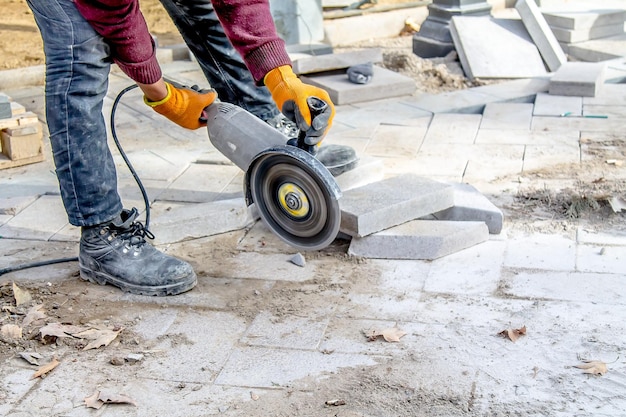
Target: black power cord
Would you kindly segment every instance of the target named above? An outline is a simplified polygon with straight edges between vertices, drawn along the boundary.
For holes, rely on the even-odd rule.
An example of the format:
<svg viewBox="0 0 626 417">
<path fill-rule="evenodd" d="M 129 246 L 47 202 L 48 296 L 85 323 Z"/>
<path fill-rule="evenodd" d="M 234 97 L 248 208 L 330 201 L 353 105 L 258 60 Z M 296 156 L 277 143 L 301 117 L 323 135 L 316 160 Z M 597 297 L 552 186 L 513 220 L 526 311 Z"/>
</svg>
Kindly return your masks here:
<svg viewBox="0 0 626 417">
<path fill-rule="evenodd" d="M 150 216 L 150 206 L 148 197 L 145 188 L 123 149 L 118 139 L 115 124 L 115 116 L 118 105 L 123 95 L 132 90 L 138 87 L 136 84 L 127 87 L 117 94 L 112 107 L 110 120 L 112 137 L 123 159 L 133 176 L 141 192 L 144 201 L 146 217 L 145 222 L 145 227 L 146 231 L 149 231 Z M 70 258 L 61 258 L 35 262 L 11 266 L 0 269 L 0 276 L 12 272 L 38 267 L 61 263 L 78 261 L 78 257 L 72 257 Z"/>
</svg>

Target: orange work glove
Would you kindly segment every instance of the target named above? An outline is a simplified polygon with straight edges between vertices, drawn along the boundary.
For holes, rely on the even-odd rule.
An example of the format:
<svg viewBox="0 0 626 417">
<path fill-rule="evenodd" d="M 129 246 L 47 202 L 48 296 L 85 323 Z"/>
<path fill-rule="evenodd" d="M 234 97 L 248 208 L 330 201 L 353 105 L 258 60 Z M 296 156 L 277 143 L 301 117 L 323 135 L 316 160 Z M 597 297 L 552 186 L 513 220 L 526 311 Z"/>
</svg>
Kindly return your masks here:
<svg viewBox="0 0 626 417">
<path fill-rule="evenodd" d="M 309 145 L 319 144 L 331 126 L 335 113 L 335 108 L 327 92 L 320 88 L 303 83 L 294 73 L 289 65 L 274 68 L 265 76 L 264 81 L 278 107 L 285 116 L 296 123 L 299 129 L 305 133 L 305 143 Z"/>
<path fill-rule="evenodd" d="M 201 120 L 203 110 L 214 102 L 217 97 L 217 93 L 213 89 L 203 91 L 182 86 L 178 87 L 166 82 L 166 86 L 168 92 L 165 98 L 156 102 L 151 102 L 144 95 L 144 102 L 158 113 L 162 115 L 182 127 L 189 129 L 197 129 L 201 127 L 206 126 L 206 122 Z"/>
</svg>

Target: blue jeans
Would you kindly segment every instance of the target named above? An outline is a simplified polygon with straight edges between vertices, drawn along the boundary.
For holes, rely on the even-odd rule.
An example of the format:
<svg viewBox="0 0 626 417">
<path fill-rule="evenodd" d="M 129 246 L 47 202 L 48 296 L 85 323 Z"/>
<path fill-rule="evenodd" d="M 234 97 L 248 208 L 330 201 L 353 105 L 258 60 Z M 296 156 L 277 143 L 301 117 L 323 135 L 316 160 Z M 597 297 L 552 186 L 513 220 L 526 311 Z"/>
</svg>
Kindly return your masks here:
<svg viewBox="0 0 626 417">
<path fill-rule="evenodd" d="M 70 222 L 77 226 L 91 226 L 111 220 L 121 212 L 122 204 L 117 189 L 117 179 L 114 161 L 107 143 L 107 134 L 102 112 L 103 100 L 107 91 L 110 66 L 109 49 L 103 40 L 78 12 L 72 0 L 27 0 L 42 35 L 46 60 L 46 84 L 45 88 L 46 112 L 54 161 L 62 199 Z"/>
<path fill-rule="evenodd" d="M 117 189 L 117 179 L 114 161 L 107 144 L 106 128 L 102 113 L 103 100 L 107 91 L 111 59 L 108 46 L 79 13 L 71 0 L 27 0 L 43 38 L 46 61 L 46 113 L 53 155 L 62 198 L 70 223 L 76 226 L 90 226 L 110 221 L 120 213 L 122 205 Z M 217 90 L 221 100 L 239 105 L 265 121 L 279 113 L 268 90 L 257 86 L 238 53 L 234 49 L 227 38 L 209 0 L 161 0 L 197 59 L 211 86 Z"/>
<path fill-rule="evenodd" d="M 220 100 L 235 104 L 247 110 L 263 120 L 268 120 L 280 113 L 266 87 L 257 87 L 251 75 L 238 52 L 233 48 L 225 33 L 209 0 L 160 0 L 181 34 L 185 42 L 196 58 L 212 88 L 217 91 Z"/>
</svg>

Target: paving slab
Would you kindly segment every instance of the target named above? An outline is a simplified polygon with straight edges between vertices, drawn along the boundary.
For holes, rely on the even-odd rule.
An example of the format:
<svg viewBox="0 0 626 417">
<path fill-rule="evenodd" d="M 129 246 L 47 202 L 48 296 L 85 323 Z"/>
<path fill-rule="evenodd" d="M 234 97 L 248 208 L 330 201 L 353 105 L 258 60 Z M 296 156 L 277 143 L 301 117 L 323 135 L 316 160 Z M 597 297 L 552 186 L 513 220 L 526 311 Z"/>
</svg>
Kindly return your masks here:
<svg viewBox="0 0 626 417">
<path fill-rule="evenodd" d="M 422 144 L 427 131 L 427 127 L 429 119 L 425 117 L 421 126 L 409 126 L 379 125 L 375 130 L 370 140 L 365 149 L 365 154 L 380 157 L 412 157 L 416 156 Z"/>
<path fill-rule="evenodd" d="M 235 349 L 231 354 L 226 364 L 215 381 L 216 385 L 258 387 L 286 387 L 296 380 L 300 380 L 310 375 L 318 375 L 325 372 L 332 372 L 344 367 L 371 366 L 377 364 L 376 357 L 369 355 L 335 353 L 331 355 L 325 355 L 321 352 L 305 350 L 272 349 L 261 347 L 241 347 Z"/>
<path fill-rule="evenodd" d="M 523 172 L 525 173 L 532 171 L 540 170 L 561 165 L 576 165 L 580 163 L 581 159 L 581 153 L 579 144 L 573 144 L 571 145 L 527 145 L 524 157 Z"/>
<path fill-rule="evenodd" d="M 317 349 L 323 337 L 328 324 L 329 317 L 325 316 L 330 313 L 322 308 L 315 312 L 304 317 L 301 315 L 296 316 L 284 315 L 280 317 L 271 314 L 267 312 L 260 312 L 255 318 L 241 338 L 239 342 L 252 346 L 273 347 L 291 349 L 301 349 L 312 350 Z"/>
<path fill-rule="evenodd" d="M 303 75 L 301 78 L 303 82 L 325 89 L 329 94 L 331 99 L 335 104 L 339 105 L 369 101 L 392 97 L 404 96 L 413 94 L 416 88 L 415 81 L 411 78 L 390 70 L 374 65 L 373 70 L 373 75 L 371 81 L 366 84 L 356 84 L 349 81 L 347 76 L 343 70 L 340 74 L 320 75 Z"/>
<path fill-rule="evenodd" d="M 539 76 L 547 74 L 541 55 L 521 21 L 509 19 L 496 19 L 489 17 L 453 16 L 449 29 L 463 68 L 468 78 L 525 78 Z M 483 42 L 488 38 L 492 42 Z"/>
<path fill-rule="evenodd" d="M 530 129 L 533 109 L 533 104 L 527 103 L 491 103 L 486 105 L 483 114 L 482 120 L 480 125 L 480 129 L 497 129 L 501 130 L 508 129 L 519 130 Z"/>
<path fill-rule="evenodd" d="M 595 26 L 590 28 L 574 29 L 565 29 L 552 26 L 551 29 L 558 41 L 568 44 L 568 51 L 571 45 L 572 44 L 619 35 L 624 33 L 624 22 L 618 24 L 599 26 Z"/>
<path fill-rule="evenodd" d="M 606 87 L 602 89 L 596 97 L 583 97 L 583 106 L 588 105 L 622 106 L 626 106 L 626 84 L 613 84 L 604 86 Z"/>
<path fill-rule="evenodd" d="M 227 186 L 237 180 L 236 190 L 239 196 L 243 197 L 243 185 L 241 171 L 238 167 L 231 165 L 197 164 L 190 164 L 171 184 L 168 188 L 159 195 L 159 200 L 174 201 L 196 203 L 204 203 L 218 200 L 219 199 L 230 199 L 238 197 L 230 193 L 225 193 Z"/>
<path fill-rule="evenodd" d="M 533 103 L 537 94 L 541 92 L 547 92 L 549 88 L 550 77 L 547 76 L 543 77 L 535 77 L 515 80 L 505 81 L 493 84 L 471 88 L 470 90 L 476 93 L 485 94 L 495 97 L 497 102 L 508 102 Z"/>
<path fill-rule="evenodd" d="M 474 222 L 470 221 L 464 222 L 429 220 L 413 220 L 364 237 L 356 237 L 352 239 L 348 253 L 355 256 L 380 259 L 402 259 L 433 260 L 456 252 L 486 241 L 489 236 L 487 225 L 483 222 Z"/>
<path fill-rule="evenodd" d="M 556 71 L 563 63 L 567 62 L 567 58 L 558 41 L 534 0 L 518 0 L 515 5 L 516 10 L 518 11 L 526 28 L 550 71 Z"/>
<path fill-rule="evenodd" d="M 509 238 L 504 264 L 504 266 L 511 268 L 534 269 L 556 271 L 571 271 L 575 269 L 576 251 L 576 246 L 575 242 L 565 237 L 556 235 L 535 234 L 528 236 Z"/>
<path fill-rule="evenodd" d="M 438 220 L 463 221 L 482 221 L 486 223 L 490 234 L 499 234 L 502 229 L 504 217 L 502 211 L 492 203 L 489 199 L 479 192 L 476 188 L 469 184 L 457 183 L 453 184 L 454 190 L 454 202 L 453 206 L 445 210 L 439 212 L 433 213 L 434 218 Z"/>
<path fill-rule="evenodd" d="M 534 102 L 533 115 L 536 116 L 559 116 L 565 114 L 573 116 L 582 116 L 582 105 L 583 101 L 582 97 L 576 96 L 565 96 L 542 93 L 538 93 Z"/>
<path fill-rule="evenodd" d="M 517 130 L 509 130 L 503 131 L 495 129 L 481 129 L 476 138 L 476 144 L 499 144 L 522 145 L 573 145 L 578 146 L 580 134 L 579 130 L 565 131 L 539 131 Z"/>
<path fill-rule="evenodd" d="M 626 56 L 626 34 L 621 34 L 619 35 L 572 44 L 567 46 L 567 52 L 570 57 L 583 61 L 592 62 L 598 62 L 622 58 Z"/>
<path fill-rule="evenodd" d="M 329 71 L 348 68 L 353 65 L 368 63 L 379 63 L 383 61 L 382 50 L 377 48 L 364 49 L 345 52 L 328 54 L 308 57 L 303 56 L 292 60 L 294 73 L 299 75 L 313 73 Z"/>
<path fill-rule="evenodd" d="M 31 196 L 18 196 L 10 197 L 12 196 L 3 197 L 5 196 L 0 197 L 0 214 L 13 216 L 17 214 L 29 205 L 35 201 L 38 197 L 36 194 Z"/>
<path fill-rule="evenodd" d="M 333 135 L 336 130 L 335 123 L 342 124 L 349 128 L 353 129 L 353 134 L 345 130 L 339 133 L 343 135 L 362 137 L 371 137 L 374 128 L 381 124 L 386 124 L 402 126 L 422 126 L 426 117 L 429 121 L 433 113 L 412 106 L 401 98 L 397 99 L 383 99 L 343 106 L 340 106 L 340 110 L 335 118 L 329 135 Z M 364 135 L 363 130 L 370 133 Z"/>
<path fill-rule="evenodd" d="M 623 277 L 626 276 L 626 246 L 611 246 L 604 244 L 598 245 L 578 244 L 577 251 L 576 270 L 583 272 L 593 272 L 620 275 Z"/>
<path fill-rule="evenodd" d="M 623 10 L 609 8 L 580 10 L 568 10 L 564 6 L 562 10 L 558 10 L 543 11 L 543 15 L 546 21 L 552 26 L 567 29 L 579 29 L 623 23 L 626 19 L 626 12 Z"/>
<path fill-rule="evenodd" d="M 613 132 L 620 129 L 624 122 L 621 118 L 598 118 L 576 117 L 557 117 L 537 116 L 533 117 L 531 129 L 535 131 L 571 131 L 575 130 L 593 132 L 601 132 L 599 131 Z"/>
<path fill-rule="evenodd" d="M 68 223 L 67 215 L 59 196 L 52 195 L 52 196 L 45 195 L 40 197 L 6 223 L 0 227 L 0 235 L 4 238 L 36 240 L 48 240 Z M 47 220 L 44 222 L 40 221 L 43 217 Z"/>
<path fill-rule="evenodd" d="M 594 97 L 599 94 L 604 84 L 606 67 L 605 63 L 574 62 L 568 62 L 562 66 L 551 78 L 549 92 L 552 95 L 573 96 Z"/>
<path fill-rule="evenodd" d="M 361 157 L 356 167 L 351 170 L 341 174 L 335 178 L 337 184 L 342 191 L 346 191 L 355 188 L 361 187 L 374 182 L 382 181 L 385 176 L 385 169 L 383 161 L 380 158 L 366 156 Z"/>
<path fill-rule="evenodd" d="M 200 203 L 176 207 L 153 218 L 151 224 L 151 231 L 155 234 L 154 244 L 171 243 L 224 233 L 245 228 L 254 222 L 243 198 L 216 201 L 208 203 Z"/>
<path fill-rule="evenodd" d="M 351 236 L 365 236 L 450 207 L 453 205 L 453 187 L 447 184 L 409 174 L 391 178 L 347 191 L 339 201 L 342 213 L 340 230 Z"/>
<path fill-rule="evenodd" d="M 592 229 L 587 229 L 580 225 L 577 229 L 577 242 L 579 243 L 597 245 L 605 245 L 626 246 L 626 232 L 622 231 L 599 232 Z"/>
<path fill-rule="evenodd" d="M 425 144 L 433 143 L 458 144 L 456 143 L 466 144 L 470 144 L 474 143 L 481 122 L 482 116 L 477 114 L 449 114 L 442 113 L 434 115 L 429 126 L 424 139 Z"/>
</svg>

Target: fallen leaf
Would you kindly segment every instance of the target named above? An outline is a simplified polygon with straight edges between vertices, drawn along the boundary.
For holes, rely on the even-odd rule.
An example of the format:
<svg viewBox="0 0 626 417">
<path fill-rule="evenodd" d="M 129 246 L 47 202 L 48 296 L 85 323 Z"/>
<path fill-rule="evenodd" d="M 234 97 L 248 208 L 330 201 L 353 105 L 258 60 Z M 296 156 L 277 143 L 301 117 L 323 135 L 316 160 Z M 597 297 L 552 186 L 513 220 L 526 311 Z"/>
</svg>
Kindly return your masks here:
<svg viewBox="0 0 626 417">
<path fill-rule="evenodd" d="M 19 355 L 20 357 L 28 362 L 32 365 L 40 366 L 39 365 L 38 359 L 41 359 L 43 356 L 38 353 L 34 352 L 20 352 Z"/>
<path fill-rule="evenodd" d="M 53 358 L 52 361 L 47 364 L 40 367 L 33 375 L 30 379 L 34 379 L 41 376 L 46 374 L 51 371 L 59 365 L 61 363 L 55 358 Z"/>
<path fill-rule="evenodd" d="M 136 406 L 136 402 L 130 397 L 124 394 L 114 394 L 110 392 L 100 391 L 98 398 L 98 400 L 106 404 L 130 404 Z"/>
<path fill-rule="evenodd" d="M 99 400 L 100 391 L 96 391 L 91 395 L 89 396 L 84 399 L 85 405 L 85 406 L 89 408 L 100 409 L 104 404 L 104 402 Z"/>
<path fill-rule="evenodd" d="M 385 329 L 381 331 L 373 330 L 367 334 L 369 340 L 372 341 L 376 340 L 381 335 L 385 341 L 390 342 L 399 342 L 401 337 L 407 334 L 406 332 L 394 326 L 395 327 Z"/>
<path fill-rule="evenodd" d="M 509 338 L 513 342 L 517 341 L 520 337 L 526 335 L 526 326 L 524 326 L 518 329 L 507 329 L 500 332 L 497 334 L 505 338 Z"/>
<path fill-rule="evenodd" d="M 13 324 L 4 324 L 0 329 L 0 333 L 3 337 L 11 339 L 21 339 L 22 337 L 22 329 L 20 326 Z"/>
<path fill-rule="evenodd" d="M 339 406 L 344 405 L 347 403 L 343 400 L 339 399 L 333 399 L 335 400 L 330 400 L 325 402 L 325 405 L 332 406 Z"/>
<path fill-rule="evenodd" d="M 88 350 L 98 348 L 104 346 L 108 346 L 118 335 L 124 328 L 120 328 L 117 330 L 113 330 L 112 328 L 92 329 L 94 328 L 80 332 L 71 334 L 75 337 L 84 339 L 91 340 L 82 350 Z"/>
<path fill-rule="evenodd" d="M 40 333 L 42 338 L 48 336 L 52 336 L 61 338 L 66 337 L 73 337 L 72 333 L 78 333 L 87 330 L 86 327 L 64 324 L 56 322 L 54 323 L 50 323 L 40 329 Z"/>
<path fill-rule="evenodd" d="M 23 304 L 29 303 L 32 299 L 31 295 L 30 294 L 27 290 L 23 290 L 18 287 L 14 282 L 13 284 L 13 294 L 16 302 L 16 306 L 19 306 Z"/>
<path fill-rule="evenodd" d="M 609 371 L 605 362 L 593 360 L 588 361 L 583 361 L 584 363 L 575 366 L 576 368 L 583 369 L 583 373 L 598 375 L 603 375 Z"/>
<path fill-rule="evenodd" d="M 33 306 L 27 313 L 24 319 L 21 326 L 26 327 L 33 323 L 46 317 L 45 313 L 42 309 L 44 304 L 38 304 L 40 305 Z"/>
</svg>

